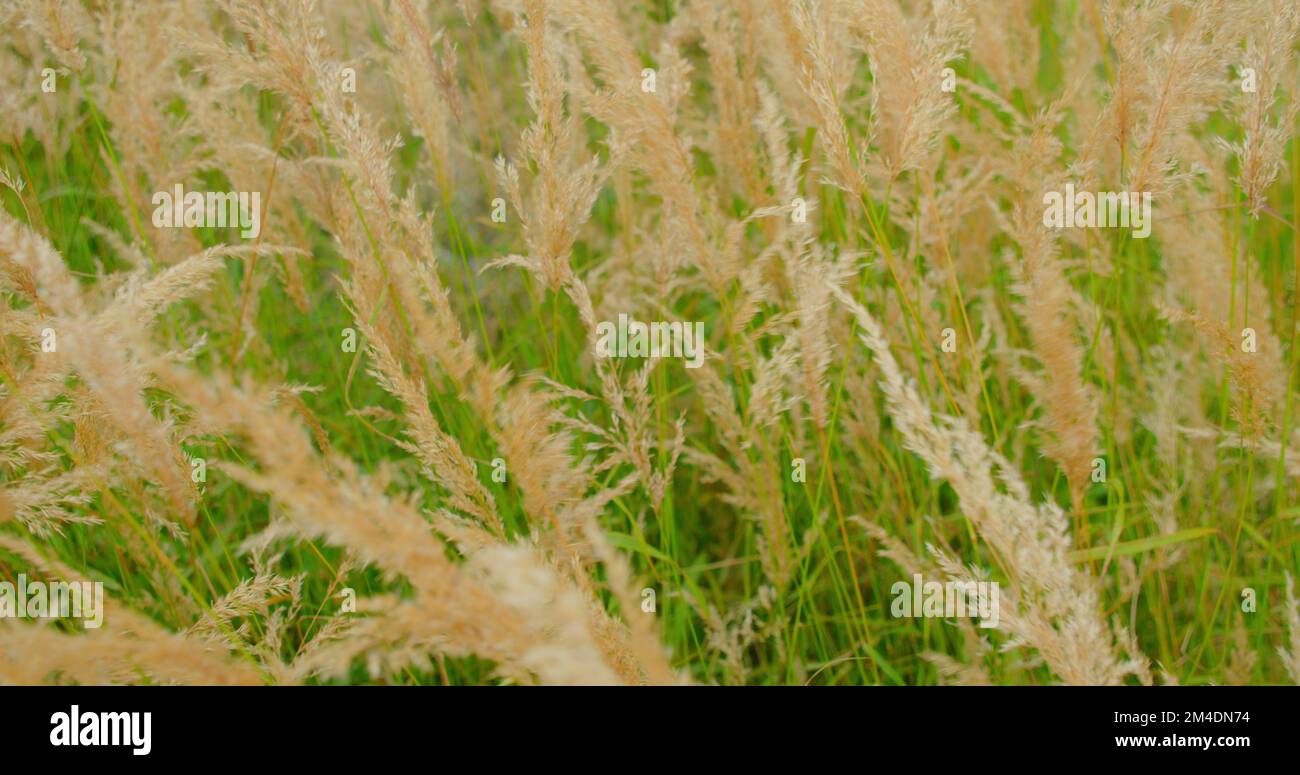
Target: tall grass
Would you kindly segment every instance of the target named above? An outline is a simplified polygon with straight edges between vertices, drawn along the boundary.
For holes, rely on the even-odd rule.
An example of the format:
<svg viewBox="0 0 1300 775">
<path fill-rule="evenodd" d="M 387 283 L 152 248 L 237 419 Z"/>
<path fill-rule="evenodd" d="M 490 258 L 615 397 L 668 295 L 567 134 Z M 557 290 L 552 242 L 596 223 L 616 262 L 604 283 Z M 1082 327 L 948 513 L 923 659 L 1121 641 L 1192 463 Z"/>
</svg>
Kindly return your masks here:
<svg viewBox="0 0 1300 775">
<path fill-rule="evenodd" d="M 962 0 L 495 0 L 488 2 L 237 0 L 0 0 L 0 579 L 97 580 L 107 589 L 102 629 L 66 619 L 0 619 L 0 683 L 264 683 L 1179 684 L 1300 682 L 1300 615 L 1292 578 L 1300 562 L 1300 441 L 1295 393 L 1300 285 L 1297 6 L 1285 0 L 966 2 Z M 996 629 L 962 618 L 898 618 L 892 588 L 917 572 L 935 580 L 997 582 L 1004 591 Z M 1043 195 L 1066 188 L 1152 194 L 1151 238 L 1125 228 L 1048 228 Z M 260 192 L 259 231 L 154 226 L 155 192 Z M 604 357 L 602 330 L 617 320 L 702 323 L 706 358 Z"/>
</svg>

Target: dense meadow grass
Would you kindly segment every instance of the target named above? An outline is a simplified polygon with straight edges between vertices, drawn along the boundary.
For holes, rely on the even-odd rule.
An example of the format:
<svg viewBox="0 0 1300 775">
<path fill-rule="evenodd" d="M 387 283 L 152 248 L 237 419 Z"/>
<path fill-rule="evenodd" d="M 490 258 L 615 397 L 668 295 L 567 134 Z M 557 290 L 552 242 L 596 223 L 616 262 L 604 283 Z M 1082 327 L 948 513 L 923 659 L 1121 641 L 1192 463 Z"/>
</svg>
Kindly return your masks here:
<svg viewBox="0 0 1300 775">
<path fill-rule="evenodd" d="M 0 618 L 0 682 L 163 683 L 1250 684 L 1300 682 L 1300 616 L 1291 579 L 1300 567 L 1300 438 L 1295 398 L 1300 212 L 1295 44 L 1300 15 L 1292 2 L 763 2 L 217 2 L 16 2 L 0 8 L 0 578 L 87 579 L 104 584 L 105 624 Z M 259 230 L 157 227 L 154 195 L 178 184 L 194 192 L 259 191 Z M 602 357 L 599 326 L 623 315 L 643 321 L 700 322 L 707 356 L 698 370 L 681 357 Z M 1126 228 L 1052 228 L 1043 222 L 1045 191 L 1148 192 L 1151 236 Z M 968 616 L 899 616 L 897 584 L 928 580 L 998 583 L 998 627 Z"/>
</svg>

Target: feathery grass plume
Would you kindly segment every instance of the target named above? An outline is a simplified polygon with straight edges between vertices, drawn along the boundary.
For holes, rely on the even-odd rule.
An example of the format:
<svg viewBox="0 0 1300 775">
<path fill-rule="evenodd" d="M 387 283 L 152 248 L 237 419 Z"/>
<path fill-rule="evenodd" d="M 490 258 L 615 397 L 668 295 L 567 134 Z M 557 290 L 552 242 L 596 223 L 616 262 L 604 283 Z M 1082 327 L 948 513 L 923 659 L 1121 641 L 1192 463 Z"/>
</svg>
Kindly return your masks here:
<svg viewBox="0 0 1300 775">
<path fill-rule="evenodd" d="M 1248 363 L 1240 364 L 1258 374 L 1257 407 L 1265 413 L 1276 413 L 1285 402 L 1288 368 L 1281 333 L 1286 329 L 1285 315 L 1276 315 L 1265 301 L 1269 298 L 1257 262 L 1238 248 L 1231 247 L 1233 227 L 1230 218 L 1214 206 L 1217 198 L 1200 194 L 1187 197 L 1188 215 L 1159 226 L 1156 231 L 1166 263 L 1167 286 L 1175 302 L 1212 326 L 1222 326 L 1224 335 L 1235 338 L 1233 345 L 1240 352 L 1241 334 L 1248 326 L 1256 332 L 1257 346 Z M 1216 359 L 1221 357 L 1219 349 L 1223 343 L 1213 336 L 1199 340 L 1204 351 Z M 1226 253 L 1225 257 L 1207 260 L 1209 246 Z"/>
<path fill-rule="evenodd" d="M 392 155 L 402 146 L 400 136 L 384 142 L 379 135 L 373 117 L 345 98 L 341 89 L 331 88 L 339 65 L 328 59 L 322 43 L 299 54 L 287 53 L 303 60 L 304 77 L 319 86 L 319 98 L 306 104 L 307 111 L 319 111 L 323 132 L 344 156 L 343 165 L 347 194 L 334 190 L 334 224 L 342 236 L 341 245 L 353 272 L 350 294 L 365 286 L 375 310 L 381 309 L 394 336 L 392 351 L 401 362 L 421 373 L 434 362 L 462 389 L 475 370 L 482 368 L 472 339 L 465 337 L 437 274 L 430 217 L 419 214 L 412 192 L 400 198 L 393 191 Z M 430 364 L 415 363 L 417 352 Z M 382 295 L 391 299 L 391 305 L 378 303 Z"/>
<path fill-rule="evenodd" d="M 971 38 L 971 62 L 989 74 L 994 82 L 1004 87 L 1019 88 L 1028 93 L 1037 92 L 1037 71 L 1043 55 L 1043 47 L 1033 15 L 1033 0 L 1009 0 L 995 5 L 981 4 L 978 14 L 973 14 L 974 29 Z M 1074 38 L 1090 38 L 1086 32 Z"/>
<path fill-rule="evenodd" d="M 536 170 L 526 200 L 521 188 L 517 169 L 502 158 L 497 159 L 498 181 L 508 193 L 521 221 L 529 252 L 527 256 L 512 255 L 490 262 L 487 267 L 517 265 L 529 269 L 553 292 L 559 291 L 573 274 L 568 260 L 579 231 L 588 218 L 605 174 L 595 156 L 580 164 L 577 159 L 582 150 L 582 139 L 577 115 L 564 115 L 564 87 L 554 55 L 546 45 L 548 3 L 544 0 L 528 0 L 525 4 L 529 25 L 521 32 L 528 55 L 528 101 L 535 114 L 535 121 L 522 133 L 521 144 L 526 158 Z"/>
<path fill-rule="evenodd" d="M 37 684 L 53 679 L 88 684 L 139 682 L 142 678 L 161 682 L 191 684 L 252 685 L 260 682 L 257 672 L 249 665 L 226 656 L 223 650 L 212 651 L 199 641 L 169 632 L 151 620 L 105 595 L 102 626 L 76 634 L 63 633 L 46 622 L 34 623 L 5 622 L 0 628 L 0 682 L 15 684 Z M 60 562 L 48 558 L 29 543 L 0 534 L 0 549 L 20 557 L 30 569 L 47 578 L 70 582 L 88 582 L 86 578 Z"/>
<path fill-rule="evenodd" d="M 82 37 L 91 25 L 85 10 L 80 2 L 65 0 L 25 0 L 16 6 L 25 14 L 20 26 L 33 30 L 41 36 L 49 50 L 63 67 L 75 71 L 85 67 L 86 59 L 80 47 Z"/>
<path fill-rule="evenodd" d="M 869 124 L 867 137 L 854 146 L 841 106 L 848 78 L 847 65 L 841 58 L 843 53 L 831 44 L 833 24 L 832 8 L 801 0 L 789 6 L 793 24 L 809 61 L 802 74 L 802 87 L 815 108 L 822 146 L 829 168 L 829 179 L 837 186 L 851 195 L 860 196 L 866 191 L 866 180 L 861 162 L 868 157 L 868 147 L 872 138 Z"/>
<path fill-rule="evenodd" d="M 285 505 L 293 526 L 304 538 L 320 538 L 353 551 L 359 559 L 405 578 L 415 591 L 415 598 L 386 605 L 331 643 L 321 646 L 293 669 L 299 678 L 317 672 L 336 674 L 345 670 L 355 656 L 367 656 L 371 672 L 383 676 L 407 664 L 426 665 L 429 652 L 456 655 L 476 654 L 497 661 L 501 673 L 525 682 L 533 675 L 545 682 L 567 683 L 581 669 L 595 682 L 611 675 L 593 655 L 601 653 L 594 647 L 580 648 L 583 639 L 573 640 L 573 632 L 585 632 L 571 604 L 548 608 L 545 614 L 521 619 L 517 587 L 511 577 L 523 570 L 506 562 L 518 553 L 489 553 L 477 564 L 464 565 L 454 562 L 414 504 L 384 496 L 346 460 L 334 459 L 330 475 L 300 427 L 280 411 L 268 409 L 270 398 L 265 391 L 201 380 L 194 374 L 174 367 L 165 374 L 166 382 L 199 410 L 247 437 L 262 469 L 223 464 L 222 470 L 246 486 L 268 494 Z M 502 595 L 493 591 L 490 583 L 507 584 Z"/>
<path fill-rule="evenodd" d="M 573 438 L 565 428 L 580 425 L 551 407 L 552 396 L 521 383 L 507 392 L 493 433 L 524 497 L 525 509 L 550 527 L 535 540 L 573 568 L 574 582 L 595 592 L 586 575 L 589 567 L 601 563 L 608 578 L 607 586 L 624 616 L 620 623 L 595 602 L 589 610 L 593 628 L 608 659 L 625 682 L 678 683 L 648 620 L 638 617 L 631 572 L 622 557 L 612 548 L 597 518 L 611 500 L 628 494 L 638 482 L 632 475 L 594 495 L 584 496 L 595 482 L 588 464 L 571 460 L 569 453 Z M 563 394 L 573 396 L 573 391 L 563 389 Z"/>
<path fill-rule="evenodd" d="M 1258 441 L 1271 425 L 1269 410 L 1275 407 L 1278 399 L 1275 389 L 1277 382 L 1269 378 L 1266 363 L 1241 350 L 1241 338 L 1232 334 L 1222 322 L 1208 318 L 1197 312 L 1190 312 L 1162 305 L 1158 308 L 1161 316 L 1173 323 L 1187 322 L 1197 334 L 1207 355 L 1225 367 L 1229 379 L 1241 396 L 1241 401 L 1231 409 L 1232 415 L 1240 424 L 1245 436 Z"/>
<path fill-rule="evenodd" d="M 16 5 L 0 5 L 0 24 L 8 33 L 5 46 L 0 46 L 0 141 L 7 145 L 16 145 L 30 132 L 32 136 L 42 138 L 51 145 L 51 153 L 63 149 L 68 133 L 61 131 L 57 113 L 42 110 L 41 91 L 22 87 L 31 79 L 32 63 L 41 52 L 42 46 L 39 36 L 32 31 L 21 26 L 22 12 Z"/>
<path fill-rule="evenodd" d="M 1082 160 L 1111 166 L 1110 162 L 1121 157 L 1129 148 L 1135 132 L 1135 124 L 1146 105 L 1150 80 L 1155 77 L 1149 65 L 1148 46 L 1159 37 L 1159 22 L 1172 6 L 1170 0 L 1145 0 L 1141 2 L 1126 3 L 1121 0 L 1102 0 L 1100 12 L 1102 32 L 1113 48 L 1114 74 L 1109 84 L 1109 98 L 1098 113 L 1091 131 L 1083 141 L 1080 153 Z"/>
<path fill-rule="evenodd" d="M 417 4 L 414 0 L 397 0 L 385 10 L 385 21 L 393 51 L 390 68 L 394 84 L 401 92 L 400 104 L 409 111 L 416 133 L 424 140 L 429 162 L 438 189 L 448 201 L 455 179 L 452 158 L 452 141 L 449 123 L 463 118 L 456 83 L 456 57 L 453 45 L 445 30 L 432 31 L 428 21 L 424 3 Z"/>
<path fill-rule="evenodd" d="M 548 49 L 546 36 L 547 2 L 532 0 L 525 4 L 530 26 L 522 33 L 529 58 L 529 102 L 536 118 L 521 137 L 526 156 L 536 171 L 526 201 L 516 168 L 497 158 L 498 177 L 523 220 L 528 256 L 514 254 L 489 262 L 484 269 L 514 265 L 530 270 L 552 293 L 563 289 L 577 308 L 594 351 L 598 323 L 587 285 L 571 268 L 568 260 L 580 228 L 587 220 L 606 173 L 596 157 L 580 165 L 577 160 L 581 148 L 576 115 L 563 116 L 563 91 L 554 57 Z M 572 421 L 559 413 L 551 418 L 603 437 L 587 446 L 590 451 L 610 450 L 611 454 L 591 471 L 592 476 L 626 463 L 632 465 L 650 495 L 652 504 L 657 511 L 681 449 L 681 424 L 665 470 L 655 470 L 649 455 L 664 444 L 650 440 L 649 397 L 646 390 L 650 364 L 632 378 L 628 391 L 608 363 L 597 356 L 596 365 L 603 397 L 614 418 L 614 430 L 606 431 L 589 421 Z M 534 420 L 527 425 L 527 437 L 551 447 L 557 454 L 545 460 L 559 463 L 565 458 L 557 453 L 569 443 L 567 437 L 549 437 L 549 430 L 537 421 L 541 414 L 533 398 L 516 393 L 513 408 Z M 553 487 L 530 477 L 525 492 L 545 514 L 556 514 L 556 500 L 545 493 Z M 584 480 L 577 480 L 560 502 L 582 495 L 588 486 Z M 519 439 L 503 438 L 500 443 L 520 451 Z M 549 468 L 533 459 L 525 463 L 539 472 Z M 567 466 L 560 464 L 561 478 L 569 477 Z M 591 398 L 577 390 L 569 395 Z"/>
<path fill-rule="evenodd" d="M 1227 218 L 1208 210 L 1209 197 L 1192 196 L 1186 200 L 1194 215 L 1158 230 L 1167 265 L 1167 292 L 1172 297 L 1159 307 L 1161 315 L 1172 321 L 1187 321 L 1196 335 L 1196 343 L 1215 366 L 1222 365 L 1241 400 L 1230 411 L 1256 436 L 1285 417 L 1289 366 L 1278 329 L 1287 325 L 1271 313 L 1259 271 L 1248 257 L 1225 242 L 1232 229 Z M 1229 260 L 1205 260 L 1206 247 L 1219 242 L 1229 254 Z M 1255 352 L 1244 352 L 1243 343 L 1248 328 L 1255 332 Z M 1216 367 L 1206 377 L 1223 378 Z"/>
<path fill-rule="evenodd" d="M 569 417 L 549 406 L 556 396 L 591 400 L 588 395 L 548 380 L 553 396 L 523 383 L 509 390 L 491 430 L 523 493 L 528 512 L 544 516 L 555 532 L 542 540 L 558 538 L 560 554 L 572 557 L 580 566 L 600 561 L 609 579 L 608 587 L 624 615 L 626 630 L 597 608 L 599 632 L 603 633 L 606 652 L 624 653 L 622 674 L 630 680 L 665 684 L 679 681 L 666 659 L 652 627 L 643 619 L 636 618 L 631 569 L 611 545 L 597 517 L 609 502 L 626 493 L 637 483 L 642 485 L 657 513 L 684 447 L 684 419 L 678 419 L 674 440 L 668 445 L 650 440 L 647 383 L 652 358 L 633 383 L 631 407 L 626 403 L 623 388 L 607 363 L 597 360 L 603 396 L 614 418 L 614 429 L 605 429 L 586 419 Z M 588 330 L 588 344 L 594 347 L 596 324 L 586 284 L 572 275 L 565 287 Z M 587 444 L 590 451 L 610 450 L 605 459 L 594 466 L 570 460 L 572 437 L 566 428 L 589 432 L 598 440 Z M 623 464 L 630 464 L 635 472 L 616 485 L 584 498 L 599 472 L 611 471 Z M 649 456 L 658 449 L 668 455 L 663 467 L 655 470 Z"/>
<path fill-rule="evenodd" d="M 195 255 L 147 279 L 143 271 L 132 274 L 118 290 L 110 305 L 96 314 L 86 309 L 77 283 L 49 243 L 6 215 L 0 215 L 0 252 L 11 265 L 32 279 L 34 299 L 54 316 L 45 322 L 56 335 L 58 364 L 77 373 L 90 390 L 92 412 L 107 419 L 119 434 L 121 448 L 128 451 L 129 463 L 146 479 L 153 478 L 168 495 L 168 515 L 149 510 L 152 520 L 167 526 L 175 516 L 190 524 L 194 518 L 194 489 L 190 477 L 190 465 L 177 443 L 179 437 L 168 418 L 156 418 L 144 395 L 151 384 L 147 362 L 139 358 L 140 334 L 165 307 L 205 290 L 213 273 L 224 267 L 223 257 L 248 252 L 271 252 L 275 247 L 214 247 Z M 99 520 L 73 516 L 66 506 L 86 503 L 87 496 L 69 489 L 109 481 L 107 466 L 91 467 L 31 480 L 10 492 L 10 499 L 18 504 L 15 516 L 38 534 L 58 529 L 56 521 L 86 522 Z M 57 377 L 53 373 L 40 378 L 47 396 L 58 390 Z M 27 396 L 29 406 L 40 399 L 41 393 Z"/>
<path fill-rule="evenodd" d="M 1300 685 L 1300 601 L 1296 596 L 1294 580 L 1290 573 L 1286 573 L 1285 617 L 1288 639 L 1290 646 L 1289 650 L 1282 647 L 1278 647 L 1278 652 L 1288 675 L 1294 683 Z"/>
<path fill-rule="evenodd" d="M 0 184 L 10 189 L 16 195 L 21 196 L 26 185 L 24 180 L 19 176 L 12 173 L 6 168 L 0 166 Z"/>
<path fill-rule="evenodd" d="M 596 476 L 625 464 L 633 468 L 636 478 L 644 487 L 654 510 L 659 510 L 683 447 L 685 416 L 679 417 L 675 425 L 676 431 L 671 442 L 666 443 L 651 437 L 655 431 L 649 389 L 651 372 L 661 361 L 651 358 L 639 369 L 622 379 L 610 368 L 599 369 L 602 398 L 553 382 L 547 381 L 557 397 L 587 401 L 603 400 L 611 415 L 611 427 L 603 427 L 595 420 L 584 416 L 573 417 L 560 413 L 554 414 L 554 421 L 591 437 L 584 447 L 594 457 L 601 452 L 605 454 L 592 468 L 591 473 Z M 660 449 L 667 454 L 663 468 L 656 468 L 653 458 Z"/>
<path fill-rule="evenodd" d="M 141 682 L 141 675 L 154 682 L 196 685 L 253 685 L 260 683 L 256 671 L 220 661 L 197 645 L 164 631 L 130 629 L 120 632 L 105 627 L 80 635 L 66 635 L 46 626 L 30 624 L 6 624 L 0 628 L 0 679 L 9 684 L 30 685 L 48 682 L 53 679 L 86 685 Z"/>
<path fill-rule="evenodd" d="M 234 89 L 241 81 L 229 81 L 233 74 L 285 95 L 294 107 L 285 120 L 293 119 L 300 131 L 320 134 L 341 153 L 347 193 L 333 190 L 330 208 L 344 254 L 352 262 L 352 288 L 366 287 L 391 327 L 407 332 L 393 352 L 403 362 L 424 372 L 425 367 L 410 362 L 417 351 L 436 364 L 461 387 L 478 364 L 472 341 L 460 335 L 460 327 L 436 273 L 429 219 L 419 214 L 411 196 L 399 198 L 393 191 L 391 156 L 400 146 L 400 137 L 386 142 L 378 134 L 372 117 L 345 97 L 338 85 L 339 64 L 329 59 L 324 34 L 314 16 L 314 3 L 301 0 L 258 9 L 224 6 L 239 30 L 263 50 L 244 53 L 222 42 L 195 36 L 186 37 L 185 44 L 224 88 Z M 377 301 L 386 292 L 393 304 L 378 305 Z"/>
<path fill-rule="evenodd" d="M 1232 633 L 1232 649 L 1230 658 L 1226 669 L 1225 685 L 1240 686 L 1249 685 L 1259 657 L 1249 646 L 1247 633 L 1243 620 L 1243 615 L 1239 614 L 1234 619 L 1234 627 Z"/>
<path fill-rule="evenodd" d="M 1068 523 L 1059 507 L 1049 501 L 1035 507 L 1019 474 L 960 418 L 936 417 L 904 379 L 876 320 L 859 303 L 836 287 L 830 292 L 855 315 L 862 340 L 873 353 L 881 374 L 880 383 L 890 415 L 907 447 L 927 464 L 933 476 L 951 484 L 965 513 L 1007 573 L 1012 586 L 998 626 L 1013 636 L 1009 646 L 1025 645 L 1036 648 L 1052 671 L 1069 684 L 1120 684 L 1127 675 L 1142 675 L 1146 660 L 1132 648 L 1128 661 L 1117 656 L 1116 642 L 1125 643 L 1119 633 L 1110 629 L 1102 618 L 1096 581 L 1088 572 L 1077 569 L 1069 557 Z"/>
<path fill-rule="evenodd" d="M 1203 119 L 1223 97 L 1227 83 L 1223 75 L 1223 65 L 1249 21 L 1249 15 L 1228 0 L 1207 0 L 1191 4 L 1186 22 L 1172 24 L 1173 29 L 1150 52 L 1148 40 L 1139 42 L 1144 50 L 1134 53 L 1133 67 L 1147 70 L 1139 81 L 1147 91 L 1141 97 L 1133 126 L 1134 145 L 1126 173 L 1124 188 L 1130 191 L 1151 192 L 1153 199 L 1159 200 L 1188 175 L 1177 168 L 1176 141 L 1189 126 Z M 1153 3 L 1157 8 L 1165 4 Z"/>
<path fill-rule="evenodd" d="M 187 12 L 180 2 L 159 8 L 135 3 L 111 4 L 96 18 L 97 44 L 90 52 L 91 68 L 98 76 L 86 88 L 106 126 L 110 142 L 99 149 L 108 173 L 105 180 L 131 225 L 133 240 L 142 243 L 153 260 L 171 263 L 204 247 L 194 231 L 187 229 L 150 229 L 148 214 L 153 193 L 181 183 L 191 189 L 197 183 L 201 169 L 209 164 L 204 130 L 188 112 L 169 110 L 171 106 L 202 102 L 188 91 L 179 73 L 181 54 L 173 47 L 152 46 L 151 24 L 168 27 L 187 23 Z M 141 52 L 153 49 L 153 56 L 141 56 Z"/>
<path fill-rule="evenodd" d="M 841 286 L 852 273 L 856 256 L 846 254 L 832 260 L 822 257 L 820 246 L 810 246 L 808 253 L 801 251 L 796 260 L 786 265 L 789 281 L 794 291 L 798 324 L 799 355 L 801 367 L 801 395 L 808 402 L 815 424 L 824 428 L 828 421 L 828 400 L 826 388 L 826 376 L 831 360 L 831 343 L 829 339 L 830 299 L 828 288 Z"/>
<path fill-rule="evenodd" d="M 1300 432 L 1293 432 L 1291 441 L 1285 444 L 1271 439 L 1252 436 L 1244 432 L 1223 432 L 1213 429 L 1204 429 L 1181 426 L 1177 429 L 1190 438 L 1196 439 L 1217 440 L 1221 449 L 1245 449 L 1264 459 L 1280 462 L 1284 477 L 1300 478 Z"/>
<path fill-rule="evenodd" d="M 800 151 L 791 152 L 788 146 L 788 131 L 781 104 L 771 88 L 760 82 L 756 85 L 759 108 L 754 120 L 755 129 L 761 136 L 768 167 L 766 174 L 774 198 L 768 201 L 776 205 L 787 205 L 799 195 L 801 170 L 805 161 Z"/>
<path fill-rule="evenodd" d="M 292 597 L 301 587 L 301 577 L 290 579 L 265 570 L 252 577 L 242 580 L 231 590 L 212 602 L 202 618 L 187 630 L 186 636 L 212 642 L 232 651 L 249 646 L 252 639 L 251 629 L 247 623 L 235 623 L 236 619 L 257 614 L 264 616 L 268 615 L 273 599 Z"/>
<path fill-rule="evenodd" d="M 763 586 L 751 600 L 747 600 L 724 613 L 712 608 L 708 611 L 706 621 L 709 632 L 708 643 L 711 649 L 721 655 L 725 678 L 722 685 L 742 685 L 749 671 L 743 662 L 746 651 L 769 635 L 778 619 L 770 613 L 775 600 L 775 590 L 769 586 Z M 764 613 L 769 614 L 766 619 L 761 618 Z"/>
<path fill-rule="evenodd" d="M 1021 246 L 1014 292 L 1022 299 L 1020 309 L 1035 356 L 1042 366 L 1035 393 L 1043 407 L 1048 438 L 1043 445 L 1045 453 L 1058 464 L 1068 481 L 1072 508 L 1077 517 L 1082 517 L 1084 492 L 1088 486 L 1097 444 L 1096 406 L 1092 390 L 1083 377 L 1084 352 L 1078 341 L 1078 324 L 1068 310 L 1082 303 L 1066 277 L 1053 234 L 1043 224 L 1039 207 L 1045 191 L 1051 190 L 1058 180 L 1041 177 L 1060 151 L 1059 142 L 1050 135 L 1058 116 L 1049 110 L 1035 120 L 1031 133 L 1017 144 L 1019 168 L 1013 178 L 1019 194 L 1008 222 L 1008 233 Z"/>
<path fill-rule="evenodd" d="M 57 337 L 58 356 L 82 378 L 95 396 L 96 405 L 120 432 L 133 465 L 155 478 L 166 495 L 171 515 L 191 524 L 195 518 L 194 491 L 190 478 L 190 467 L 176 441 L 171 421 L 155 417 L 143 394 L 150 380 L 139 362 L 130 356 L 137 333 L 131 328 L 112 326 L 113 318 L 91 317 L 82 304 L 78 284 L 48 241 L 28 230 L 6 214 L 0 214 L 0 253 L 34 279 L 40 299 L 54 316 L 49 322 Z M 170 519 L 151 513 L 155 520 L 167 524 Z M 175 297 L 177 288 L 165 289 Z"/>
<path fill-rule="evenodd" d="M 577 526 L 564 524 L 559 520 L 585 493 L 588 482 L 586 475 L 577 475 L 575 462 L 569 458 L 573 438 L 566 433 L 552 431 L 559 418 L 544 394 L 521 385 L 515 386 L 506 392 L 497 410 L 496 439 L 508 468 L 514 470 L 514 482 L 523 495 L 525 509 L 531 514 L 546 518 L 562 542 L 572 544 L 578 540 Z"/>
<path fill-rule="evenodd" d="M 942 90 L 943 69 L 962 55 L 970 40 L 973 22 L 966 0 L 940 0 L 919 4 L 916 18 L 906 18 L 902 6 L 883 0 L 862 0 L 852 14 L 856 29 L 864 42 L 872 75 L 872 95 L 875 136 L 881 146 L 881 162 L 887 179 L 892 180 L 905 172 L 921 169 L 938 143 L 941 132 L 950 125 L 956 112 L 956 102 Z"/>
<path fill-rule="evenodd" d="M 693 4 L 684 9 L 684 15 L 697 23 L 703 48 L 707 56 L 710 76 L 708 80 L 714 91 L 718 116 L 711 128 L 707 145 L 711 154 L 720 164 L 719 176 L 723 190 L 751 202 L 761 200 L 761 165 L 757 156 L 758 139 L 753 117 L 759 108 L 759 90 L 763 85 L 757 74 L 758 62 L 752 50 L 745 50 L 742 20 L 747 10 L 744 4 L 734 8 L 731 3 L 715 0 L 709 3 Z"/>
<path fill-rule="evenodd" d="M 7 279 L 42 312 L 61 312 L 68 314 L 80 312 L 81 296 L 77 281 L 68 270 L 58 253 L 48 241 L 5 212 L 0 218 L 0 255 Z"/>
<path fill-rule="evenodd" d="M 695 265 L 711 289 L 720 290 L 734 277 L 739 267 L 720 261 L 710 223 L 717 219 L 714 204 L 696 191 L 690 141 L 675 129 L 676 104 L 688 91 L 683 72 L 675 79 L 671 71 L 660 75 L 655 92 L 643 91 L 640 60 L 612 6 L 597 0 L 549 0 L 557 21 L 576 33 L 605 84 L 589 98 L 585 109 L 615 132 L 616 149 L 625 149 L 629 162 L 648 177 L 651 191 L 663 204 L 661 231 L 673 237 L 664 239 L 660 248 L 665 254 L 656 270 L 658 283 L 665 288 L 682 266 Z"/>
<path fill-rule="evenodd" d="M 504 536 L 504 530 L 492 496 L 477 479 L 475 465 L 465 454 L 457 441 L 442 430 L 429 408 L 426 390 L 422 382 L 407 375 L 383 335 L 367 322 L 375 311 L 354 295 L 359 303 L 355 316 L 373 360 L 370 370 L 380 386 L 403 403 L 409 427 L 406 431 L 412 442 L 399 445 L 421 461 L 425 475 L 445 489 L 450 495 L 449 504 L 454 508 L 477 519 L 499 536 Z"/>
<path fill-rule="evenodd" d="M 1278 102 L 1277 91 L 1284 77 L 1294 77 L 1295 45 L 1300 32 L 1300 5 L 1282 0 L 1260 0 L 1250 12 L 1264 23 L 1252 25 L 1248 33 L 1246 51 L 1242 61 L 1243 84 L 1240 95 L 1234 100 L 1243 128 L 1243 138 L 1237 143 L 1227 143 L 1227 147 L 1237 158 L 1239 171 L 1236 180 L 1244 193 L 1252 215 L 1257 217 L 1265 204 L 1265 194 L 1283 167 L 1283 154 L 1300 105 L 1293 102 L 1276 116 L 1272 115 Z M 1250 68 L 1255 87 L 1249 91 L 1244 87 L 1245 68 Z"/>
<path fill-rule="evenodd" d="M 0 489 L 0 523 L 13 520 L 27 528 L 34 536 L 44 538 L 64 531 L 64 526 L 72 524 L 99 524 L 102 519 L 84 514 L 80 511 L 91 504 L 93 498 L 90 494 L 100 482 L 108 480 L 108 468 L 82 466 L 68 472 L 40 473 L 28 472 L 20 482 Z"/>
<path fill-rule="evenodd" d="M 790 405 L 782 387 L 796 371 L 793 339 L 769 359 L 756 365 L 756 372 L 765 379 L 753 386 L 748 413 L 743 416 L 737 411 L 733 390 L 709 363 L 693 371 L 703 406 L 718 435 L 714 442 L 717 452 L 688 445 L 683 454 L 703 475 L 705 482 L 718 482 L 728 490 L 721 498 L 759 526 L 758 546 L 765 574 L 779 589 L 789 581 L 792 565 L 792 547 L 795 543 L 779 484 L 782 474 L 771 442 L 761 429 L 778 420 Z"/>
<path fill-rule="evenodd" d="M 987 639 L 978 635 L 969 620 L 962 619 L 957 621 L 962 630 L 962 659 L 955 659 L 937 651 L 926 651 L 921 657 L 935 666 L 942 683 L 982 687 L 993 683 L 982 661 L 993 650 Z M 883 528 L 858 516 L 850 517 L 880 543 L 879 556 L 890 560 L 908 576 L 946 577 L 954 581 L 971 580 L 971 572 L 955 563 L 946 554 L 932 546 L 927 547 L 940 563 L 923 561 L 901 541 Z M 978 599 L 972 599 L 972 605 L 978 605 Z M 948 572 L 956 567 L 956 572 Z"/>
<path fill-rule="evenodd" d="M 228 0 L 217 0 L 216 5 L 229 19 L 242 40 L 239 47 L 226 42 L 217 34 L 197 34 L 191 29 L 180 36 L 183 50 L 195 57 L 195 68 L 210 79 L 215 89 L 234 93 L 246 84 L 284 94 L 290 100 L 285 118 L 293 129 L 307 131 L 311 124 L 311 109 L 318 89 L 313 64 L 320 61 L 324 37 L 316 20 L 314 0 L 280 0 L 270 3 L 247 4 Z"/>
<path fill-rule="evenodd" d="M 961 685 L 989 685 L 993 683 L 982 661 L 992 649 L 986 639 L 979 636 L 968 620 L 958 620 L 962 630 L 962 658 L 956 659 L 940 652 L 925 652 L 921 656 L 935 667 L 943 682 Z M 859 515 L 849 518 L 882 545 L 877 556 L 890 560 L 909 577 L 916 576 L 943 578 L 950 562 L 946 555 L 930 546 L 931 553 L 944 562 L 937 564 L 923 560 L 901 541 L 879 525 L 869 522 Z M 971 574 L 964 567 L 955 575 L 947 575 L 953 581 L 965 581 Z"/>
<path fill-rule="evenodd" d="M 923 656 L 927 661 L 934 665 L 944 682 L 955 685 L 972 686 L 992 685 L 991 679 L 980 667 L 969 662 L 960 662 L 944 654 L 933 652 L 927 652 Z"/>
</svg>

